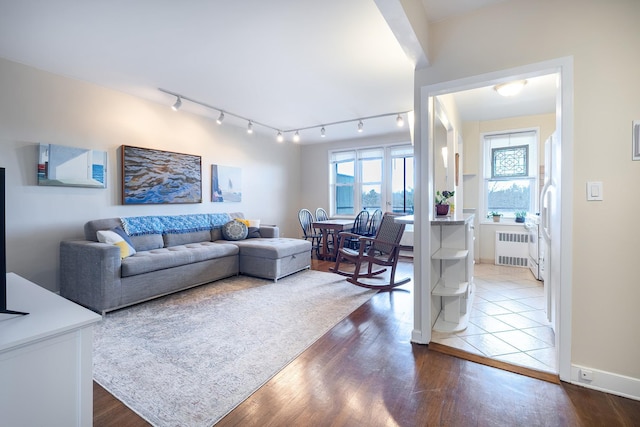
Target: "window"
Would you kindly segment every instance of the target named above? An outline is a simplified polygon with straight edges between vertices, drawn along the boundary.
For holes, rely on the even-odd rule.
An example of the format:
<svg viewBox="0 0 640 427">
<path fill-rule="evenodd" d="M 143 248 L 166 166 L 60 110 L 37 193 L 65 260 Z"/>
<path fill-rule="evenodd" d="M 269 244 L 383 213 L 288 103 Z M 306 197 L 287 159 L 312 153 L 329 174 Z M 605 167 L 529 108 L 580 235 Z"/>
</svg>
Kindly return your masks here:
<svg viewBox="0 0 640 427">
<path fill-rule="evenodd" d="M 393 213 L 414 214 L 414 167 L 413 146 L 408 147 L 394 147 L 390 149 L 391 159 L 391 180 L 392 198 L 391 203 Z"/>
<path fill-rule="evenodd" d="M 484 136 L 484 179 L 483 198 L 486 211 L 497 211 L 508 217 L 513 217 L 517 211 L 525 211 L 529 213 L 537 213 L 537 150 L 538 136 L 537 131 L 524 131 L 496 134 L 488 134 Z"/>
<path fill-rule="evenodd" d="M 367 150 L 359 150 L 357 153 L 361 178 L 360 205 L 362 209 L 368 209 L 373 210 L 378 209 L 382 209 L 382 192 L 384 149 L 369 149 Z"/>
<path fill-rule="evenodd" d="M 355 151 L 335 153 L 332 155 L 333 173 L 333 178 L 335 185 L 335 197 L 334 201 L 336 214 L 354 214 L 354 208 L 355 171 Z"/>
<path fill-rule="evenodd" d="M 409 145 L 402 146 L 380 147 L 354 150 L 331 152 L 330 157 L 332 193 L 332 215 L 354 215 L 362 209 L 373 210 L 378 209 L 404 213 L 413 213 L 414 172 L 413 167 L 413 147 Z"/>
</svg>

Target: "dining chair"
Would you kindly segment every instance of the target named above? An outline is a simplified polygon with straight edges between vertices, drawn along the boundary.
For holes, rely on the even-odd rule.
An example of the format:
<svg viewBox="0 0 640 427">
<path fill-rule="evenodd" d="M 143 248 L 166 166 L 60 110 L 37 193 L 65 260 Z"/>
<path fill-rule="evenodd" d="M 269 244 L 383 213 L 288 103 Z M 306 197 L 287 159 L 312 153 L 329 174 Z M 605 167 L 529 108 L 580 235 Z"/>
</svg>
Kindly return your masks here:
<svg viewBox="0 0 640 427">
<path fill-rule="evenodd" d="M 382 215 L 383 217 L 382 210 L 380 209 L 376 209 L 371 216 L 369 222 L 367 236 L 371 237 L 375 236 L 382 220 Z"/>
<path fill-rule="evenodd" d="M 316 221 L 322 221 L 329 220 L 329 218 L 328 214 L 324 208 L 320 207 L 316 209 Z M 327 230 L 327 246 L 329 250 L 329 251 L 333 251 L 333 237 L 334 233 L 333 230 Z M 322 234 L 318 231 L 317 230 L 318 234 Z"/>
<path fill-rule="evenodd" d="M 299 210 L 298 216 L 301 227 L 303 231 L 303 236 L 305 240 L 310 240 L 312 244 L 312 253 L 315 249 L 316 255 L 319 258 L 321 239 L 322 235 L 317 232 L 313 227 L 314 220 L 313 215 L 310 210 L 304 208 Z"/>
<path fill-rule="evenodd" d="M 350 248 L 354 249 L 358 248 L 360 243 L 359 236 L 366 236 L 368 231 L 369 215 L 369 211 L 363 210 L 359 212 L 354 221 L 353 227 L 346 237 L 345 245 Z"/>
</svg>

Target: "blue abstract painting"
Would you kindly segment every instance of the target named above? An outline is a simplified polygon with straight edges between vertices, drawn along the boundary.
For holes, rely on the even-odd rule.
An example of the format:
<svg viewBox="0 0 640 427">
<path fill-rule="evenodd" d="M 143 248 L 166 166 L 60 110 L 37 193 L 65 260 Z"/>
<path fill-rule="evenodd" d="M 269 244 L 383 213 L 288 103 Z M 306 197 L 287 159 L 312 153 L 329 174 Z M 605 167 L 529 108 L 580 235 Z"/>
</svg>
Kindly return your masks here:
<svg viewBox="0 0 640 427">
<path fill-rule="evenodd" d="M 201 157 L 192 155 L 128 146 L 122 146 L 122 192 L 123 204 L 165 204 L 202 203 L 201 162 Z"/>
</svg>

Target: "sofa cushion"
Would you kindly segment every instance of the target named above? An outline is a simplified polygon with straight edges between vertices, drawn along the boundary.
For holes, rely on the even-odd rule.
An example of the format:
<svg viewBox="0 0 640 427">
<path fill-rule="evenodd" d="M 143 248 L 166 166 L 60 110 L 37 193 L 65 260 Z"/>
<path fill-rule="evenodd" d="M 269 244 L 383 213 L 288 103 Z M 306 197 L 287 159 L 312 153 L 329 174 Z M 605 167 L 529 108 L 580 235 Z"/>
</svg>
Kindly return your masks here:
<svg viewBox="0 0 640 427">
<path fill-rule="evenodd" d="M 181 245 L 138 252 L 133 256 L 127 258 L 122 261 L 121 272 L 122 277 L 126 277 L 198 262 L 228 256 L 237 255 L 239 251 L 238 247 L 232 244 L 227 244 L 208 242 L 200 242 Z"/>
<path fill-rule="evenodd" d="M 233 241 L 244 240 L 247 236 L 248 232 L 248 228 L 246 224 L 240 221 L 234 219 L 234 220 L 227 222 L 222 228 L 222 234 L 226 240 Z"/>
<path fill-rule="evenodd" d="M 146 234 L 148 235 L 130 236 L 131 241 L 134 247 L 138 251 L 145 251 L 162 248 L 164 246 L 164 242 L 161 234 Z"/>
<path fill-rule="evenodd" d="M 260 239 L 253 239 L 238 241 L 234 241 L 233 244 L 239 247 L 241 256 L 251 256 L 272 259 L 278 259 L 305 252 L 311 252 L 311 242 L 302 239 L 284 238 L 262 238 Z"/>
<path fill-rule="evenodd" d="M 189 244 L 190 243 L 196 243 L 211 240 L 211 234 L 209 230 L 204 230 L 202 231 L 198 231 L 182 233 L 168 233 L 163 235 L 164 245 L 166 247 Z"/>
</svg>

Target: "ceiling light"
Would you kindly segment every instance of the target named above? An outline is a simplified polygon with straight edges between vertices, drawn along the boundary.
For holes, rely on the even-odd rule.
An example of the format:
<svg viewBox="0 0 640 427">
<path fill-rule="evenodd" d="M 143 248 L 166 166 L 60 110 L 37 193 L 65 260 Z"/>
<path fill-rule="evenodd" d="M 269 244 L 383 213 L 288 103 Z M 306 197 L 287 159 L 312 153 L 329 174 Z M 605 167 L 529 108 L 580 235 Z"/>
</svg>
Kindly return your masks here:
<svg viewBox="0 0 640 427">
<path fill-rule="evenodd" d="M 249 121 L 248 123 L 247 132 L 248 134 L 252 134 L 253 132 L 253 125 L 252 121 Z"/>
<path fill-rule="evenodd" d="M 277 142 L 281 142 L 280 143 L 284 141 L 284 139 L 281 131 L 278 131 L 277 136 Z"/>
<path fill-rule="evenodd" d="M 175 111 L 178 111 L 182 104 L 182 101 L 180 96 L 177 96 L 177 98 L 176 102 L 172 105 L 172 109 Z"/>
<path fill-rule="evenodd" d="M 321 137 L 324 137 L 322 138 L 326 137 L 325 131 L 325 127 L 323 126 L 320 131 Z"/>
<path fill-rule="evenodd" d="M 527 83 L 527 80 L 519 80 L 517 81 L 510 82 L 499 84 L 494 86 L 494 90 L 495 90 L 501 95 L 507 97 L 513 96 L 518 94 L 523 88 Z"/>
<path fill-rule="evenodd" d="M 299 142 L 300 140 L 300 136 L 298 131 L 296 131 L 294 135 L 293 140 L 295 142 Z"/>
<path fill-rule="evenodd" d="M 225 117 L 224 112 L 221 111 L 219 116 L 216 121 L 218 125 L 219 124 L 223 124 L 222 123 Z"/>
<path fill-rule="evenodd" d="M 363 123 L 361 119 L 358 124 L 358 132 L 363 132 Z"/>
<path fill-rule="evenodd" d="M 404 125 L 404 120 L 401 114 L 398 114 L 396 120 L 397 126 L 399 127 L 403 127 Z"/>
</svg>

